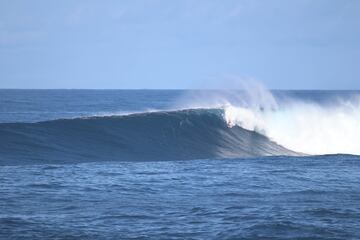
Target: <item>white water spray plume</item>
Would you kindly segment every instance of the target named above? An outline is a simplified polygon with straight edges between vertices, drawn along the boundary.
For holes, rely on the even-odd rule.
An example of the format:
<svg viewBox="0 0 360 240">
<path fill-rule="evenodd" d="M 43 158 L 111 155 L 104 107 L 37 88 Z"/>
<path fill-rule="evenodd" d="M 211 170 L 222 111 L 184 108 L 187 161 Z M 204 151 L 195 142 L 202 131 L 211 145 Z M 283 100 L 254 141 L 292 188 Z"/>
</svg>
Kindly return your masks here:
<svg viewBox="0 0 360 240">
<path fill-rule="evenodd" d="M 306 99 L 296 98 L 292 96 L 278 97 L 258 82 L 251 80 L 239 80 L 236 85 L 232 85 L 231 89 L 219 90 L 206 90 L 190 91 L 179 101 L 178 106 L 182 106 L 182 108 L 224 108 L 224 118 L 230 128 L 237 125 L 248 130 L 255 131 L 265 135 L 272 140 L 288 149 L 307 154 L 360 154 L 360 144 L 357 142 L 360 135 L 360 95 L 354 93 L 351 98 L 343 99 L 331 99 L 324 102 L 319 102 Z M 287 93 L 282 92 L 283 95 Z"/>
</svg>

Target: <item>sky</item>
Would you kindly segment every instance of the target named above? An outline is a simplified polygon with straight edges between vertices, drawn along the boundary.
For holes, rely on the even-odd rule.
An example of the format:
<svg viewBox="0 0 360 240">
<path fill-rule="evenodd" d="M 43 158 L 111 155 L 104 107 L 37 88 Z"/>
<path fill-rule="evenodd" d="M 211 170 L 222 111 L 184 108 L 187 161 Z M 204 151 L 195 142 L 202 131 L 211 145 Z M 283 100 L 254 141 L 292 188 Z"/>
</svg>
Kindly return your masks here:
<svg viewBox="0 0 360 240">
<path fill-rule="evenodd" d="M 356 0 L 205 0 L 61 0 L 0 0 L 0 88 L 56 88 L 145 89 L 210 88 L 215 81 L 217 86 L 226 88 L 226 78 L 255 79 L 271 89 L 360 89 L 360 1 Z"/>
</svg>

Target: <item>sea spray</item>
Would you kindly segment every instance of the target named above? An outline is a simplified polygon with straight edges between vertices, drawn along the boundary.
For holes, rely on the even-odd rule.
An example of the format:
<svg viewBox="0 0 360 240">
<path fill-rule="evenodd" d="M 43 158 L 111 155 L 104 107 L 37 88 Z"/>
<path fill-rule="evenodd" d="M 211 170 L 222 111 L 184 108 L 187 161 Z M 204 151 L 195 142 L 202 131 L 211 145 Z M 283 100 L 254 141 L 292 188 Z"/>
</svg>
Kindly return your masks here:
<svg viewBox="0 0 360 240">
<path fill-rule="evenodd" d="M 323 154 L 360 154 L 360 146 L 359 142 L 360 130 L 360 96 L 358 92 L 353 92 L 349 94 L 345 98 L 340 94 L 328 93 L 330 97 L 322 97 L 323 92 L 302 91 L 301 96 L 295 91 L 272 91 L 268 90 L 260 83 L 254 81 L 250 82 L 240 81 L 238 85 L 234 85 L 234 89 L 216 90 L 190 91 L 181 98 L 178 105 L 181 108 L 220 108 L 224 109 L 224 119 L 229 127 L 239 126 L 250 131 L 255 131 L 266 136 L 277 143 L 291 150 L 308 154 L 320 155 Z"/>
</svg>

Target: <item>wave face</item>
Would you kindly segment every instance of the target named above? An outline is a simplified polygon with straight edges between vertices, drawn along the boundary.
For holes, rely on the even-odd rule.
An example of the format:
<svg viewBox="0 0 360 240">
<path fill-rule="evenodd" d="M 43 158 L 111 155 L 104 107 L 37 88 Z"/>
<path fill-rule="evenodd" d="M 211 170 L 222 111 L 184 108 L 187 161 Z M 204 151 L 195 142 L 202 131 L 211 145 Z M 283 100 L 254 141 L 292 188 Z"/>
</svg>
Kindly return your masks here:
<svg viewBox="0 0 360 240">
<path fill-rule="evenodd" d="M 175 160 L 218 158 L 249 157 L 275 155 L 296 155 L 298 154 L 270 141 L 267 137 L 256 132 L 247 130 L 239 126 L 229 127 L 224 118 L 224 111 L 220 109 L 192 109 L 177 111 L 144 113 L 121 116 L 94 117 L 86 118 L 64 119 L 34 123 L 0 123 L 0 131 L 1 137 L 0 148 L 1 164 L 9 164 L 58 163 L 96 161 Z"/>
</svg>

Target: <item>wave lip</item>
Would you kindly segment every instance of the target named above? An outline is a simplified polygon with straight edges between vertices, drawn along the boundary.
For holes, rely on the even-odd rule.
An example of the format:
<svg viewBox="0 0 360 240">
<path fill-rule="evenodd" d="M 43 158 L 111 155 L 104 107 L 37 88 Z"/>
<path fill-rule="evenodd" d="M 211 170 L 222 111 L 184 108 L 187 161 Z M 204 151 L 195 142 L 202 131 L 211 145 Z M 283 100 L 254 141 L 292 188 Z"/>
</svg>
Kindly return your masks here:
<svg viewBox="0 0 360 240">
<path fill-rule="evenodd" d="M 63 119 L 33 123 L 6 123 L 0 124 L 0 165 L 12 164 L 67 163 L 97 161 L 134 161 L 163 160 L 182 160 L 197 159 L 249 157 L 277 155 L 300 155 L 283 147 L 270 140 L 265 136 L 254 131 L 250 131 L 238 126 L 229 127 L 223 117 L 224 113 L 223 109 L 186 109 L 188 110 L 154 112 L 133 114 L 121 116 L 110 116 L 69 119 Z"/>
</svg>

